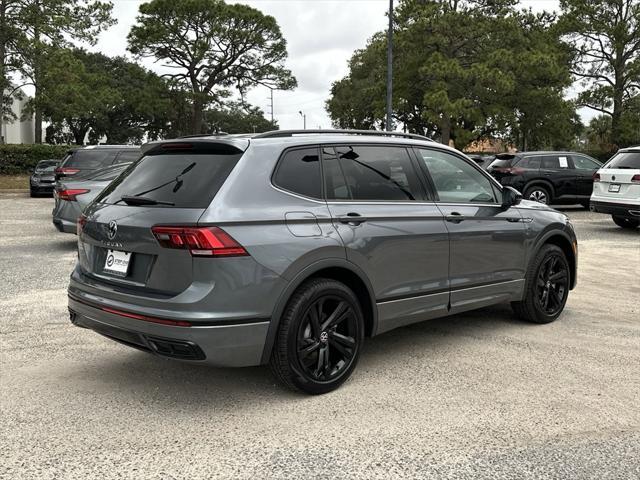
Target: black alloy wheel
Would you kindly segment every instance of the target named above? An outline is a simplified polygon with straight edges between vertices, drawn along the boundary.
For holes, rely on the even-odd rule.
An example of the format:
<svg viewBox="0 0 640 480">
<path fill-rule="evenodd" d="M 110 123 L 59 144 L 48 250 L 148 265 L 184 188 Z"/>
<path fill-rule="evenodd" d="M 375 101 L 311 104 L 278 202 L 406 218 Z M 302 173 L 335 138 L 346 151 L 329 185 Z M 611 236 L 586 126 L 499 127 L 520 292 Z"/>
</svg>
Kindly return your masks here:
<svg viewBox="0 0 640 480">
<path fill-rule="evenodd" d="M 565 302 L 568 289 L 568 283 L 569 275 L 566 262 L 562 262 L 558 255 L 548 255 L 540 266 L 537 279 L 537 297 L 540 307 L 544 313 L 550 316 L 554 316 L 562 310 Z"/>
<path fill-rule="evenodd" d="M 297 358 L 300 366 L 304 373 L 316 381 L 321 382 L 330 381 L 340 376 L 350 366 L 357 349 L 358 326 L 355 312 L 348 302 L 336 296 L 326 295 L 315 300 L 308 308 L 298 329 L 297 342 Z"/>
<path fill-rule="evenodd" d="M 311 394 L 321 394 L 334 390 L 347 380 L 356 366 L 364 336 L 364 320 L 359 300 L 351 289 L 340 282 L 331 279 L 315 278 L 307 281 L 298 288 L 289 300 L 280 321 L 269 364 L 276 377 L 287 387 Z"/>
<path fill-rule="evenodd" d="M 522 300 L 510 303 L 517 316 L 527 321 L 540 324 L 549 323 L 558 318 L 564 309 L 569 294 L 571 269 L 565 254 L 561 248 L 552 244 L 546 244 L 541 247 L 530 264 L 527 270 Z"/>
</svg>

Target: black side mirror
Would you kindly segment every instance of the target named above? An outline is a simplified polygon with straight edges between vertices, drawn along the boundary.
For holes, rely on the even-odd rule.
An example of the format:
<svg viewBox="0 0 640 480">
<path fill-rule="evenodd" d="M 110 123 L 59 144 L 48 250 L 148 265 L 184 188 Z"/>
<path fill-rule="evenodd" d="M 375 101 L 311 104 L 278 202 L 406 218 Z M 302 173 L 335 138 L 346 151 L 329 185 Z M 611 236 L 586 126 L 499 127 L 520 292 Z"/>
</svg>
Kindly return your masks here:
<svg viewBox="0 0 640 480">
<path fill-rule="evenodd" d="M 509 186 L 505 186 L 502 192 L 502 208 L 506 210 L 511 207 L 519 204 L 523 197 L 521 193 L 517 190 Z"/>
</svg>

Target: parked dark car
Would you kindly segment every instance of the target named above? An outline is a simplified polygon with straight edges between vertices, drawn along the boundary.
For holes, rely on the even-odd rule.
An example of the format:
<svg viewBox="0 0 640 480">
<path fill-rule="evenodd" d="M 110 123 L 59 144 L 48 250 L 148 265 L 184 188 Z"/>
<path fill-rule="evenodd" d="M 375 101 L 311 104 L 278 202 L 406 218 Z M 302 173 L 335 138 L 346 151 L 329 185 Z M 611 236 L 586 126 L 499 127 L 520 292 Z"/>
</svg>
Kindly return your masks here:
<svg viewBox="0 0 640 480">
<path fill-rule="evenodd" d="M 68 180 L 62 180 L 57 183 L 54 192 L 55 204 L 52 213 L 52 223 L 60 232 L 76 234 L 76 223 L 84 208 L 112 181 L 118 177 L 131 163 L 122 163 L 85 174 L 72 177 Z"/>
<path fill-rule="evenodd" d="M 55 170 L 61 161 L 57 160 L 51 159 L 49 160 L 42 160 L 38 162 L 30 178 L 30 196 L 33 197 L 45 194 L 50 196 L 53 192 L 55 181 Z"/>
<path fill-rule="evenodd" d="M 498 154 L 487 170 L 503 185 L 512 187 L 523 193 L 524 198 L 546 204 L 581 204 L 588 209 L 591 195 L 594 175 L 603 164 L 584 154 L 572 152 L 553 152 L 537 151 L 512 154 Z"/>
<path fill-rule="evenodd" d="M 96 170 L 102 169 L 114 164 L 125 163 L 130 163 L 136 160 L 140 155 L 140 146 L 112 145 L 99 145 L 97 146 L 89 146 L 70 151 L 59 166 L 55 171 L 55 180 L 57 181 L 63 178 L 81 174 Z"/>
</svg>

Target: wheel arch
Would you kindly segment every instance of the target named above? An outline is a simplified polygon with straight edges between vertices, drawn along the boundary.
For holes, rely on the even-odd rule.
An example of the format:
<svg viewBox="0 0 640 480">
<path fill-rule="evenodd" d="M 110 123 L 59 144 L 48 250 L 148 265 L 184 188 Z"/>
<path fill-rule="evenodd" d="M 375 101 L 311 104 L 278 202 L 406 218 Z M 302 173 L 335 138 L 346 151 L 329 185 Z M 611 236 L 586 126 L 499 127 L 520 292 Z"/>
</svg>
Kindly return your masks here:
<svg viewBox="0 0 640 480">
<path fill-rule="evenodd" d="M 577 252 L 574 248 L 574 243 L 566 232 L 555 230 L 548 232 L 539 239 L 530 260 L 533 261 L 538 251 L 545 245 L 556 245 L 562 250 L 566 257 L 570 268 L 570 291 L 574 288 L 577 282 Z"/>
<path fill-rule="evenodd" d="M 261 359 L 262 364 L 268 363 L 276 337 L 281 317 L 289 300 L 296 290 L 306 281 L 313 278 L 329 278 L 343 283 L 353 290 L 359 300 L 363 312 L 365 327 L 365 336 L 371 336 L 375 333 L 377 326 L 377 309 L 373 289 L 365 274 L 357 266 L 345 259 L 339 258 L 333 258 L 316 262 L 308 266 L 295 275 L 277 301 L 269 326 Z"/>
</svg>

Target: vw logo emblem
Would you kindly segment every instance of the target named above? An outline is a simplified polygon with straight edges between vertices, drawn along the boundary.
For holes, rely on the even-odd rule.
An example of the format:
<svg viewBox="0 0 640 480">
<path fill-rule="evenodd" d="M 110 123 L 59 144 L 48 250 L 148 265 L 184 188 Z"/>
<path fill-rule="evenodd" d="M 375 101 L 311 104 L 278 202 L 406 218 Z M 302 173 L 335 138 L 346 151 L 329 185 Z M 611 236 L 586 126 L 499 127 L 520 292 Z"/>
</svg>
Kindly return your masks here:
<svg viewBox="0 0 640 480">
<path fill-rule="evenodd" d="M 114 239 L 117 233 L 117 232 L 118 227 L 116 221 L 113 220 L 109 222 L 108 227 L 107 235 L 110 240 Z"/>
<path fill-rule="evenodd" d="M 320 339 L 321 343 L 323 343 L 324 344 L 328 342 L 328 334 L 326 331 L 322 331 L 324 332 L 321 332 Z"/>
</svg>

